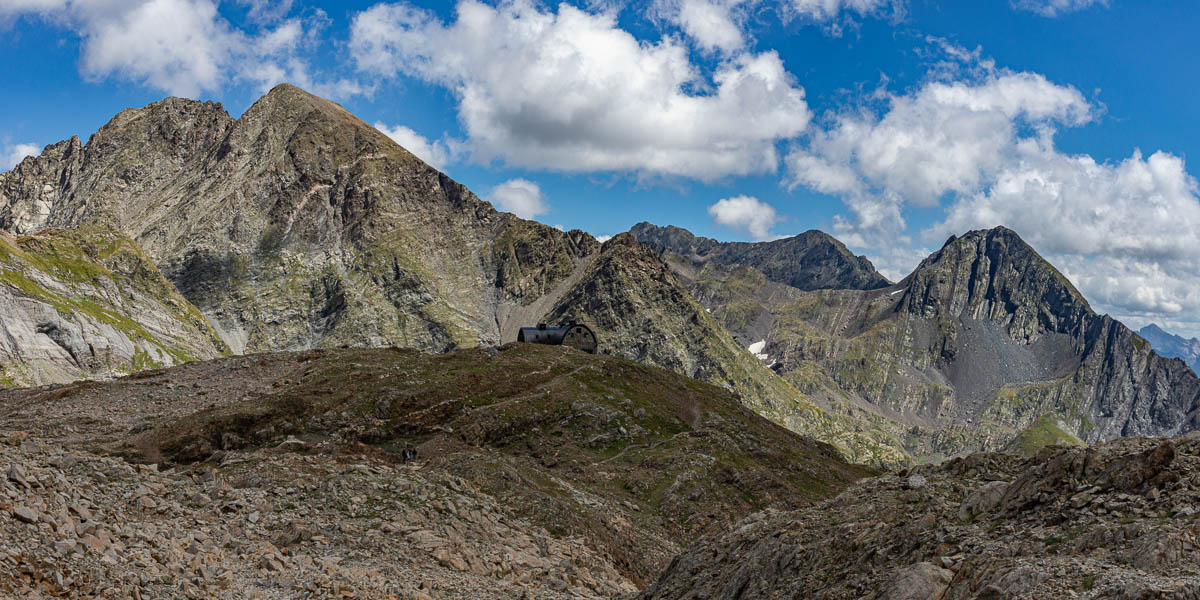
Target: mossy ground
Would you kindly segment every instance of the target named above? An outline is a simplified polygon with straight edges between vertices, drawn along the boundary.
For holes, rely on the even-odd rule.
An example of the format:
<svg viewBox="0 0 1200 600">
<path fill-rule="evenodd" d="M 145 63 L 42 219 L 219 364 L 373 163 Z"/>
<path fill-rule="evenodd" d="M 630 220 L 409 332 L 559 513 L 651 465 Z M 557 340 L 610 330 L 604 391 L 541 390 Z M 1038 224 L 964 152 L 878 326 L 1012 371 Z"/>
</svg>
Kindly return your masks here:
<svg viewBox="0 0 1200 600">
<path fill-rule="evenodd" d="M 1057 417 L 1051 414 L 1047 414 L 1040 417 L 1022 431 L 1005 447 L 1006 451 L 1013 452 L 1026 457 L 1034 457 L 1044 448 L 1054 445 L 1067 445 L 1082 446 L 1086 444 L 1076 436 L 1062 428 Z"/>
<path fill-rule="evenodd" d="M 471 481 L 551 531 L 583 536 L 604 545 L 635 577 L 651 573 L 649 562 L 630 553 L 630 538 L 650 532 L 665 539 L 685 540 L 730 523 L 733 517 L 773 505 L 791 505 L 836 493 L 849 482 L 877 471 L 846 463 L 832 447 L 794 434 L 752 413 L 727 391 L 677 374 L 613 357 L 587 355 L 570 349 L 519 344 L 500 348 L 496 354 L 479 348 L 437 355 L 398 349 L 352 349 L 284 355 L 300 363 L 293 375 L 277 381 L 270 393 L 201 412 L 143 434 L 129 445 L 179 461 L 202 460 L 217 449 L 234 445 L 274 445 L 289 435 L 358 441 L 389 452 L 418 447 L 423 458 Z"/>
</svg>

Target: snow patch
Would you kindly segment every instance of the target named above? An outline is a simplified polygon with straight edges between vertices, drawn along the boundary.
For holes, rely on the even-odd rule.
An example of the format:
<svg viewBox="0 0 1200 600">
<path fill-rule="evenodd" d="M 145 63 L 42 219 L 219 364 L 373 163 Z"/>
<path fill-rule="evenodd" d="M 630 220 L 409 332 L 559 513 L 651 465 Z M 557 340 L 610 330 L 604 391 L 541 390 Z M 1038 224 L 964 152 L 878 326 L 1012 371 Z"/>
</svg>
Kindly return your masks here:
<svg viewBox="0 0 1200 600">
<path fill-rule="evenodd" d="M 748 351 L 752 353 L 757 358 L 764 361 L 769 360 L 769 355 L 762 352 L 766 344 L 765 339 L 748 346 Z"/>
</svg>

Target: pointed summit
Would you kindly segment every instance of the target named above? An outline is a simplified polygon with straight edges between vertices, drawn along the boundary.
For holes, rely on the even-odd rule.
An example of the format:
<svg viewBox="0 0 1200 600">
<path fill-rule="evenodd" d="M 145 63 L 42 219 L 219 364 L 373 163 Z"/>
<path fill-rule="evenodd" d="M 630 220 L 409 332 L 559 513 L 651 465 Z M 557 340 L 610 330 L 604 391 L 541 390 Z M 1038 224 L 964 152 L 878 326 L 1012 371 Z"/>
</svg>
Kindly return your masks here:
<svg viewBox="0 0 1200 600">
<path fill-rule="evenodd" d="M 286 111 L 295 114 L 302 114 L 307 111 L 318 110 L 332 114 L 342 115 L 365 125 L 366 124 L 352 115 L 348 110 L 336 103 L 308 92 L 294 85 L 287 83 L 282 83 L 277 85 L 258 100 L 243 114 L 243 118 L 257 112 L 267 112 Z"/>
<path fill-rule="evenodd" d="M 1014 339 L 1033 340 L 1045 332 L 1074 333 L 1086 317 L 1095 315 L 1083 296 L 1059 271 L 1043 258 L 1015 232 L 1004 226 L 986 230 L 975 230 L 949 240 L 943 248 L 926 258 L 907 279 L 908 289 L 901 308 L 930 317 L 968 318 L 988 320 L 1007 328 Z"/>
<path fill-rule="evenodd" d="M 50 152 L 25 166 L 21 174 L 0 173 L 0 223 L 20 231 L 48 226 L 75 227 L 85 223 L 109 224 L 135 240 L 180 292 L 207 316 L 233 352 L 248 352 L 345 345 L 399 345 L 434 350 L 501 342 L 500 325 L 511 311 L 552 288 L 599 245 L 585 234 L 575 235 L 499 213 L 466 189 L 340 106 L 288 84 L 281 83 L 234 120 L 218 104 L 173 98 L 121 112 L 90 139 L 81 154 Z"/>
<path fill-rule="evenodd" d="M 1148 342 L 1157 353 L 1165 357 L 1173 357 L 1182 359 L 1195 371 L 1200 369 L 1200 340 L 1194 337 L 1189 339 L 1166 331 L 1152 323 L 1140 329 L 1137 333 Z"/>
</svg>

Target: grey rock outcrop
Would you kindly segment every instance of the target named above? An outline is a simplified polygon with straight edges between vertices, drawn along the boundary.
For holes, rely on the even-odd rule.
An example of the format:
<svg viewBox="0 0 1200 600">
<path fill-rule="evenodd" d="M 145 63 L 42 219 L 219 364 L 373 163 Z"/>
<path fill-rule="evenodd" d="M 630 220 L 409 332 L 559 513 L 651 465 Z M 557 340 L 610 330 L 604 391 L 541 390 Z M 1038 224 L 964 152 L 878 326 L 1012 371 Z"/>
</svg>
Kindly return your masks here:
<svg viewBox="0 0 1200 600">
<path fill-rule="evenodd" d="M 136 240 L 178 290 L 203 312 L 234 352 L 346 345 L 400 345 L 434 350 L 497 343 L 515 337 L 516 327 L 538 317 L 525 309 L 571 273 L 599 244 L 584 232 L 563 232 L 501 213 L 337 105 L 285 84 L 274 89 L 235 120 L 218 104 L 172 98 L 120 113 L 82 145 L 77 138 L 60 143 L 0 176 L 0 228 L 26 235 L 48 226 L 74 227 L 95 222 L 117 228 Z"/>
<path fill-rule="evenodd" d="M 659 581 L 642 591 L 641 600 L 774 598 L 873 599 L 911 598 L 968 599 L 997 598 L 1194 598 L 1200 591 L 1200 545 L 1196 544 L 1193 504 L 1200 499 L 1200 461 L 1196 435 L 1180 440 L 1126 438 L 1091 448 L 1053 447 L 1031 460 L 1012 455 L 982 453 L 866 480 L 828 501 L 790 511 L 767 511 L 749 516 L 728 533 L 704 538 L 673 561 Z M 916 472 L 927 478 L 927 485 L 915 490 L 906 486 L 906 477 Z M 966 504 L 975 515 L 970 521 L 958 518 Z"/>
<path fill-rule="evenodd" d="M 131 240 L 113 231 L 96 227 L 76 231 L 46 230 L 34 236 L 12 236 L 0 233 L 0 362 L 0 384 L 8 386 L 70 381 L 78 378 L 120 374 L 148 368 L 173 365 L 186 360 L 213 358 L 229 351 L 204 317 L 170 285 Z"/>
<path fill-rule="evenodd" d="M 921 562 L 898 570 L 882 597 L 883 600 L 927 600 L 933 598 L 940 598 L 953 579 L 953 572 L 928 562 Z"/>
<path fill-rule="evenodd" d="M 724 265 L 743 265 L 752 267 L 763 273 L 770 280 L 803 290 L 830 289 L 876 289 L 890 285 L 865 256 L 854 256 L 840 241 L 820 231 L 812 230 L 790 237 L 762 243 L 721 242 L 708 238 L 695 236 L 685 229 L 672 226 L 660 227 L 643 221 L 629 231 L 638 241 L 661 254 L 674 253 L 685 259 L 701 263 L 711 262 Z"/>
</svg>

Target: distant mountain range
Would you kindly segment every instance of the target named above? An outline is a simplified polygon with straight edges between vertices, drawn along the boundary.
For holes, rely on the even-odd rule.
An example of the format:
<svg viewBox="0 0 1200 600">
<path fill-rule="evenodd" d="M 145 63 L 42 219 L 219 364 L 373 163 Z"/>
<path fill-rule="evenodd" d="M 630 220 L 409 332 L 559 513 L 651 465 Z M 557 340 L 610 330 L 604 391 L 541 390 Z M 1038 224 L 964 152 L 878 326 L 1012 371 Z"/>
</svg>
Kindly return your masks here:
<svg viewBox="0 0 1200 600">
<path fill-rule="evenodd" d="M 693 261 L 729 265 L 745 265 L 756 269 L 769 279 L 802 290 L 835 289 L 876 289 L 889 286 L 891 282 L 878 273 L 866 256 L 855 256 L 839 241 L 825 233 L 813 230 L 791 237 L 761 243 L 731 242 L 719 242 L 713 239 L 695 236 L 685 229 L 673 226 L 658 227 L 643 221 L 630 230 L 638 241 L 660 253 L 667 250 Z"/>
<path fill-rule="evenodd" d="M 746 406 L 794 431 L 831 443 L 853 461 L 893 465 L 986 449 L 1016 447 L 1031 453 L 1047 443 L 1105 440 L 1120 436 L 1177 434 L 1197 428 L 1200 379 L 1181 362 L 1162 358 L 1123 324 L 1093 311 L 1079 292 L 1015 233 L 1001 227 L 952 238 L 902 281 L 893 284 L 836 239 L 817 231 L 764 243 L 724 243 L 645 222 L 603 244 L 581 230 L 565 232 L 502 213 L 341 107 L 289 85 L 280 85 L 235 120 L 218 104 L 173 98 L 122 112 L 83 143 L 74 137 L 0 175 L 0 303 L 8 307 L 0 350 L 0 384 L 25 385 L 109 375 L 223 355 L 316 348 L 397 346 L 436 352 L 514 342 L 519 326 L 578 319 L 598 332 L 603 350 L 735 391 Z"/>
<path fill-rule="evenodd" d="M 944 456 L 979 449 L 1000 449 L 1017 438 L 1068 442 L 1076 438 L 1091 442 L 1127 435 L 1151 435 L 1196 428 L 1192 412 L 1200 392 L 1200 381 L 1187 367 L 1156 355 L 1144 341 L 1119 322 L 1093 312 L 1084 298 L 1062 275 L 1011 231 L 1001 227 L 952 238 L 899 284 L 877 289 L 798 289 L 745 264 L 724 264 L 693 252 L 685 236 L 673 235 L 682 245 L 662 244 L 661 228 L 639 227 L 660 252 L 691 292 L 745 347 L 754 344 L 781 376 L 829 413 L 851 415 L 878 439 L 890 439 L 918 458 Z"/>
<path fill-rule="evenodd" d="M 1195 371 L 1200 371 L 1200 339 L 1195 338 L 1187 339 L 1177 335 L 1166 332 L 1157 325 L 1152 323 L 1138 330 L 1138 334 L 1147 340 L 1158 354 L 1167 357 L 1179 358 L 1185 361 Z"/>
</svg>

